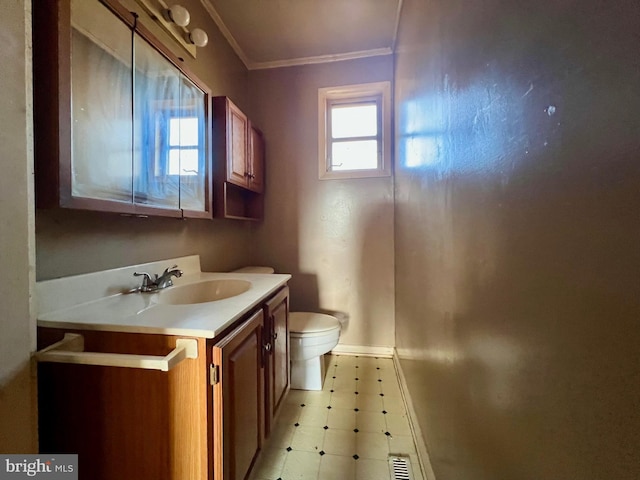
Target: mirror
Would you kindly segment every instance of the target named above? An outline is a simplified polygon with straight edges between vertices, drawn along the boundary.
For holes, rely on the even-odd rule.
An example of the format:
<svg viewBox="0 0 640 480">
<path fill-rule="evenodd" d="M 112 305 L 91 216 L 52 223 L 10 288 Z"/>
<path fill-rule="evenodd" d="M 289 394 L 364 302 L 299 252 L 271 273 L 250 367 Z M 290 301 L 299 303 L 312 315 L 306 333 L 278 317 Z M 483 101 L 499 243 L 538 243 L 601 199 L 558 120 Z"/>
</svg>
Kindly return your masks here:
<svg viewBox="0 0 640 480">
<path fill-rule="evenodd" d="M 72 82 L 72 162 L 71 189 L 74 196 L 124 202 L 171 210 L 207 211 L 207 182 L 209 174 L 208 113 L 209 93 L 197 85 L 153 43 L 142 35 L 143 27 L 131 27 L 98 0 L 73 0 L 72 5 L 72 49 L 71 60 Z"/>
</svg>

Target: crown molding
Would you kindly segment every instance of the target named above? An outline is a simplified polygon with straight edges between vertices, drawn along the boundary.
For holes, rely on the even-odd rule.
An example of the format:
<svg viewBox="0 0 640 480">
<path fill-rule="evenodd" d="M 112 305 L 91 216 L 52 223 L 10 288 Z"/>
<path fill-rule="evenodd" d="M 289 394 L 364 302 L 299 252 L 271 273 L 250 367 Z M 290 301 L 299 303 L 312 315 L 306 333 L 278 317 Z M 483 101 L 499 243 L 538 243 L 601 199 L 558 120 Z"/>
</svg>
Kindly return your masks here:
<svg viewBox="0 0 640 480">
<path fill-rule="evenodd" d="M 285 60 L 265 62 L 253 62 L 246 66 L 250 70 L 269 69 L 314 64 L 327 63 L 371 57 L 391 55 L 393 52 L 391 48 L 382 48 L 378 49 L 368 50 L 354 52 L 306 57 Z"/>
</svg>

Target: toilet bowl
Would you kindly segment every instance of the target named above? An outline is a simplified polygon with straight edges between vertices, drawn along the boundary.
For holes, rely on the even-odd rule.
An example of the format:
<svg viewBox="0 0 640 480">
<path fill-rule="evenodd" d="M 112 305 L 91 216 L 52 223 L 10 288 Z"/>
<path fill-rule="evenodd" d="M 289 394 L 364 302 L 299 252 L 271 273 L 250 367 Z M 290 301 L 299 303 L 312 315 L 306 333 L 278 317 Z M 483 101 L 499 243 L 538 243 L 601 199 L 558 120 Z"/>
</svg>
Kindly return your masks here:
<svg viewBox="0 0 640 480">
<path fill-rule="evenodd" d="M 334 316 L 325 314 L 309 312 L 290 312 L 289 317 L 290 358 L 291 364 L 291 388 L 303 390 L 322 390 L 325 374 L 324 354 L 328 353 L 338 344 L 341 328 L 341 322 Z M 256 273 L 269 274 L 274 273 L 274 269 L 270 267 L 255 267 L 249 266 L 234 271 L 240 273 Z"/>
<path fill-rule="evenodd" d="M 339 320 L 330 315 L 308 312 L 291 312 L 289 317 L 291 369 L 291 388 L 303 390 L 322 390 L 325 374 L 324 354 L 330 352 L 338 343 L 341 327 Z"/>
</svg>

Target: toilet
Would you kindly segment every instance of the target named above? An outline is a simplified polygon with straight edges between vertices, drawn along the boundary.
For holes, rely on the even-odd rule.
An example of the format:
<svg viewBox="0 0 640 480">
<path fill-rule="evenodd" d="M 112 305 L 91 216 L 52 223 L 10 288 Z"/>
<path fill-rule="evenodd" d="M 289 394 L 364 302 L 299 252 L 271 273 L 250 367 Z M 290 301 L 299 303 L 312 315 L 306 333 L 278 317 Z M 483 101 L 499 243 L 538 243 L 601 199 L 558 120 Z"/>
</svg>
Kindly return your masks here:
<svg viewBox="0 0 640 480">
<path fill-rule="evenodd" d="M 338 344 L 341 328 L 341 323 L 336 317 L 327 314 L 308 312 L 290 312 L 289 317 L 290 358 L 291 362 L 291 388 L 302 390 L 322 390 L 325 374 L 324 354 L 328 353 Z M 242 273 L 258 273 L 269 274 L 274 273 L 274 269 L 270 267 L 244 267 L 233 272 Z"/>
<path fill-rule="evenodd" d="M 289 317 L 291 369 L 291 388 L 303 390 L 322 390 L 325 372 L 324 354 L 328 353 L 338 344 L 341 328 L 341 324 L 336 317 L 326 314 L 307 312 L 291 312 Z"/>
</svg>

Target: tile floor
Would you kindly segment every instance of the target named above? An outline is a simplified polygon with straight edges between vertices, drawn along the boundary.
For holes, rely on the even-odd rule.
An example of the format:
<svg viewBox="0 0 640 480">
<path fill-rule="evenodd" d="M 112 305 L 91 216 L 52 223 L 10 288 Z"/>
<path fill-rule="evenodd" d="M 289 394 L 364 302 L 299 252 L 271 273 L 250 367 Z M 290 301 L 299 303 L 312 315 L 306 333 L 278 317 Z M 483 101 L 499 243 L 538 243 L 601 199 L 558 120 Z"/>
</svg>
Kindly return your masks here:
<svg viewBox="0 0 640 480">
<path fill-rule="evenodd" d="M 274 429 L 253 471 L 251 480 L 387 480 L 391 478 L 388 462 L 389 453 L 410 456 L 414 480 L 422 480 L 416 452 L 392 359 L 360 356 L 332 355 L 327 358 L 328 367 L 323 391 L 311 391 L 291 390 L 279 415 Z"/>
</svg>

